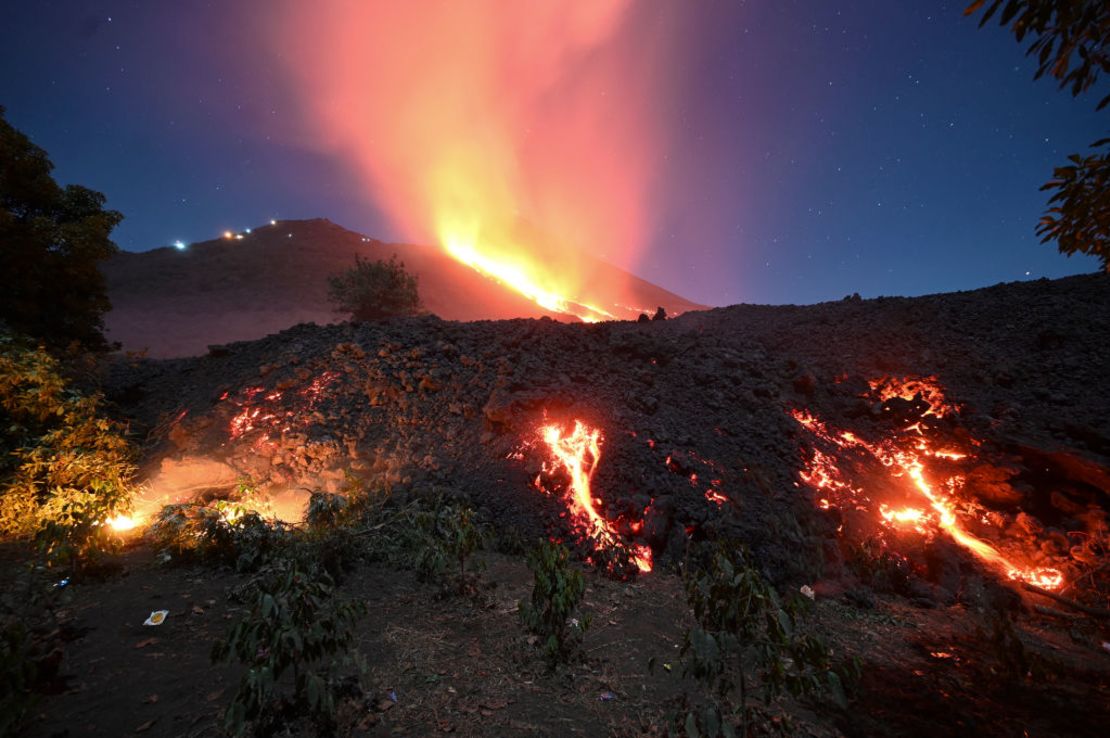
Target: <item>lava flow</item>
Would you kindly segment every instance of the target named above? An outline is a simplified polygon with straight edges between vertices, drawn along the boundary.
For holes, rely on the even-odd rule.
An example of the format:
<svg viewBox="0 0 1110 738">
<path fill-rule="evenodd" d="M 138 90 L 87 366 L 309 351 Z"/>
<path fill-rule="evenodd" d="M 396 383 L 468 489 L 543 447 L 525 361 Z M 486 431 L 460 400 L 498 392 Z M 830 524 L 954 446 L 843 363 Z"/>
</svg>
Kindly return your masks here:
<svg viewBox="0 0 1110 738">
<path fill-rule="evenodd" d="M 1006 554 L 970 531 L 972 527 L 991 525 L 992 518 L 979 503 L 962 495 L 967 483 L 956 467 L 961 461 L 974 457 L 973 449 L 954 447 L 953 441 L 942 443 L 931 419 L 947 416 L 956 409 L 947 403 L 940 388 L 931 380 L 882 380 L 870 382 L 874 398 L 882 402 L 884 412 L 891 410 L 890 400 L 898 397 L 909 411 L 903 425 L 877 442 L 869 442 L 854 433 L 830 428 L 808 412 L 795 409 L 791 415 L 829 450 L 815 449 L 799 476 L 819 494 L 818 507 L 878 514 L 874 519 L 882 525 L 916 532 L 930 538 L 941 531 L 985 564 L 1009 578 L 1053 590 L 1063 583 L 1063 573 L 1055 568 L 1035 565 L 1014 554 Z M 873 500 L 875 492 L 854 484 L 848 477 L 849 464 L 863 456 L 879 463 L 902 500 Z M 883 483 L 878 477 L 868 487 L 881 487 Z"/>
<path fill-rule="evenodd" d="M 630 545 L 623 540 L 610 522 L 597 512 L 591 486 L 593 476 L 601 457 L 601 434 L 599 429 L 591 429 L 576 419 L 573 432 L 568 435 L 559 425 L 549 424 L 541 429 L 542 437 L 559 465 L 567 472 L 570 478 L 570 485 L 565 496 L 574 522 L 581 526 L 589 537 L 593 538 L 597 546 L 607 549 L 627 549 L 640 572 L 652 571 L 652 555 L 649 547 L 642 545 Z"/>
</svg>

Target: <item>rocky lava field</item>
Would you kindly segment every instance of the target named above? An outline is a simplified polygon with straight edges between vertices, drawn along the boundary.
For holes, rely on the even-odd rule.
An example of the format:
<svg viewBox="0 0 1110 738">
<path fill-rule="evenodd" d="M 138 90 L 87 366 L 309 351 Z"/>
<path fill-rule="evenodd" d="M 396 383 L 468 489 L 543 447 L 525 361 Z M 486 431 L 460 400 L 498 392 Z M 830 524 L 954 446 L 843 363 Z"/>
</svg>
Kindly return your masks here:
<svg viewBox="0 0 1110 738">
<path fill-rule="evenodd" d="M 442 599 L 409 575 L 376 564 L 355 573 L 344 588 L 370 603 L 361 645 L 372 658 L 374 683 L 401 696 L 364 729 L 374 735 L 659 735 L 678 694 L 697 686 L 681 678 L 677 647 L 689 621 L 678 573 L 691 542 L 728 539 L 745 543 L 764 575 L 783 591 L 813 592 L 813 623 L 837 652 L 859 658 L 863 671 L 848 710 L 788 702 L 783 720 L 761 726 L 784 735 L 1103 735 L 1110 713 L 1110 585 L 1107 516 L 1110 504 L 1110 276 L 1089 275 L 917 298 L 853 299 L 805 307 L 738 306 L 690 313 L 665 321 L 570 324 L 541 319 L 454 323 L 429 316 L 370 324 L 300 325 L 260 340 L 215 346 L 203 357 L 170 360 L 118 359 L 107 373 L 108 394 L 144 443 L 143 474 L 149 487 L 136 509 L 149 516 L 163 503 L 230 496 L 246 478 L 292 519 L 311 489 L 338 491 L 351 476 L 401 495 L 430 488 L 469 503 L 502 540 L 564 539 L 589 569 L 586 608 L 601 625 L 587 636 L 585 661 L 553 676 L 542 671 L 512 613 L 529 580 L 518 553 L 490 553 L 485 601 Z M 67 650 L 66 669 L 80 676 L 70 693 L 46 699 L 34 729 L 43 734 L 127 733 L 203 735 L 213 727 L 225 674 L 204 663 L 208 640 L 220 628 L 221 594 L 237 577 L 160 568 L 140 541 L 125 555 L 122 579 L 76 587 L 72 618 L 86 630 Z M 570 466 L 555 453 L 554 438 L 571 438 L 576 428 L 598 448 L 582 457 L 594 507 L 576 506 Z M 1022 655 L 1037 666 L 1014 672 L 990 628 L 999 611 L 1013 618 Z M 136 647 L 146 632 L 130 619 L 157 599 L 174 602 L 158 646 Z M 647 672 L 651 656 L 675 668 Z"/>
</svg>

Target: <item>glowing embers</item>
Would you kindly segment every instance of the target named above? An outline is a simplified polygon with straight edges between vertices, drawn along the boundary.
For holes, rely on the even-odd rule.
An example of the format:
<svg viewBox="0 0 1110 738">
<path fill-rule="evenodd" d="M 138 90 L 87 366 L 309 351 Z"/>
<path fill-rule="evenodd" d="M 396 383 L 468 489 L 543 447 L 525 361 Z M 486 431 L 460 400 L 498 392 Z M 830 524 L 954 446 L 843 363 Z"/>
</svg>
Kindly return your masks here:
<svg viewBox="0 0 1110 738">
<path fill-rule="evenodd" d="M 1006 516 L 982 506 L 968 485 L 966 470 L 974 461 L 979 442 L 961 432 L 951 432 L 936 422 L 957 412 L 957 408 L 946 401 L 934 378 L 902 381 L 886 378 L 870 382 L 871 392 L 868 398 L 882 403 L 880 439 L 872 442 L 851 431 L 832 429 L 806 410 L 793 410 L 792 417 L 818 440 L 799 477 L 816 491 L 818 507 L 839 510 L 841 520 L 854 527 L 870 521 L 891 533 L 882 539 L 911 534 L 929 539 L 942 532 L 991 568 L 1009 578 L 1051 589 L 1063 584 L 1063 572 L 1038 560 L 1030 540 L 1005 539 Z"/>
<path fill-rule="evenodd" d="M 240 408 L 229 420 L 228 431 L 230 439 L 235 440 L 255 430 L 287 432 L 297 426 L 308 425 L 317 406 L 324 395 L 324 390 L 338 378 L 338 373 L 326 370 L 296 391 L 268 390 L 263 387 L 250 387 L 240 392 L 236 398 L 225 392 L 221 398 Z"/>
<path fill-rule="evenodd" d="M 542 427 L 540 433 L 552 456 L 553 464 L 544 464 L 544 472 L 564 471 L 569 477 L 569 484 L 563 494 L 572 521 L 585 537 L 591 539 L 597 554 L 596 561 L 626 552 L 639 571 L 648 573 L 652 568 L 652 556 L 650 548 L 644 545 L 630 544 L 623 540 L 615 525 L 602 516 L 596 509 L 601 500 L 594 499 L 591 483 L 601 457 L 601 432 L 576 420 L 572 432 L 568 434 L 559 425 L 549 424 Z M 541 474 L 535 481 L 535 486 L 546 493 Z M 635 523 L 630 528 L 637 530 L 642 523 Z"/>
</svg>

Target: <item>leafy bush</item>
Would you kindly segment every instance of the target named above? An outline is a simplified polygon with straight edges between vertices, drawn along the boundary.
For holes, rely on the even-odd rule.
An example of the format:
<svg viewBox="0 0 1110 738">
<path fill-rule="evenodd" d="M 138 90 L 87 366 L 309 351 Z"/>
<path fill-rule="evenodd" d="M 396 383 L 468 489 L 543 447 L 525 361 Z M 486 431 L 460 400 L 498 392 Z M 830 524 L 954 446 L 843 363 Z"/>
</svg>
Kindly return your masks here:
<svg viewBox="0 0 1110 738">
<path fill-rule="evenodd" d="M 305 521 L 309 528 L 313 530 L 324 530 L 338 526 L 345 518 L 350 508 L 349 500 L 345 495 L 333 494 L 314 490 L 310 495 Z"/>
<path fill-rule="evenodd" d="M 457 584 L 460 595 L 466 593 L 468 585 L 466 563 L 473 554 L 485 545 L 486 534 L 474 523 L 474 511 L 466 506 L 449 505 L 423 515 L 424 538 L 416 559 L 417 570 L 424 579 L 444 576 L 449 569 L 457 565 Z"/>
<path fill-rule="evenodd" d="M 224 716 L 224 727 L 231 735 L 242 736 L 252 729 L 259 734 L 266 734 L 289 720 L 304 716 L 314 720 L 322 733 L 334 729 L 339 667 L 352 665 L 363 671 L 362 659 L 352 646 L 356 621 L 365 611 L 364 603 L 339 599 L 329 575 L 300 557 L 274 558 L 252 581 L 248 589 L 249 611 L 233 624 L 225 638 L 216 643 L 212 652 L 212 661 L 226 663 L 234 659 L 247 668 L 237 691 Z M 287 672 L 292 672 L 292 690 L 283 689 L 280 682 Z"/>
<path fill-rule="evenodd" d="M 336 305 L 336 311 L 350 314 L 354 321 L 368 321 L 391 317 L 418 314 L 421 310 L 417 277 L 405 271 L 403 263 L 394 256 L 387 261 L 381 260 L 369 261 L 357 256 L 355 266 L 346 272 L 329 278 L 329 300 Z"/>
<path fill-rule="evenodd" d="M 589 626 L 589 617 L 584 617 L 579 621 L 572 618 L 583 598 L 585 591 L 585 582 L 582 573 L 569 565 L 569 552 L 564 546 L 545 541 L 528 555 L 527 563 L 533 574 L 534 583 L 530 602 L 521 602 L 519 608 L 522 621 L 529 630 L 540 638 L 545 656 L 551 666 L 567 658 L 581 639 L 583 633 Z"/>
<path fill-rule="evenodd" d="M 124 426 L 102 416 L 102 399 L 97 395 L 84 395 L 71 387 L 63 376 L 58 361 L 40 347 L 35 349 L 9 336 L 0 336 L 0 408 L 3 420 L 0 468 L 0 536 L 36 539 L 52 563 L 84 564 L 115 540 L 106 522 L 129 511 L 134 474 L 134 448 L 124 437 Z"/>
<path fill-rule="evenodd" d="M 310 548 L 313 560 L 338 582 L 359 561 L 368 557 L 370 552 L 365 540 L 364 529 L 359 524 L 359 518 L 365 510 L 365 496 L 356 494 L 353 501 L 346 495 L 316 491 L 311 494 L 305 520 L 307 529 L 304 544 Z"/>
<path fill-rule="evenodd" d="M 832 667 L 829 651 L 820 640 L 797 631 L 795 606 L 782 604 L 775 590 L 748 561 L 742 548 L 721 545 L 713 553 L 709 565 L 686 579 L 687 598 L 697 622 L 687 633 L 682 652 L 686 658 L 685 671 L 714 691 L 716 699 L 697 711 L 690 711 L 685 715 L 684 728 L 688 736 L 734 736 L 733 722 L 738 712 L 742 735 L 747 735 L 749 715 L 749 682 L 744 666 L 745 656 L 757 663 L 765 703 L 785 690 L 795 696 L 825 692 L 842 704 L 847 703 L 842 680 Z M 733 710 L 729 704 L 735 693 L 738 705 Z"/>
<path fill-rule="evenodd" d="M 256 571 L 284 546 L 291 545 L 291 531 L 280 521 L 267 520 L 255 511 L 246 510 L 232 502 L 217 501 L 209 505 L 187 503 L 164 506 L 147 530 L 147 537 L 162 553 L 167 560 L 202 561 L 232 565 L 240 572 Z"/>
</svg>

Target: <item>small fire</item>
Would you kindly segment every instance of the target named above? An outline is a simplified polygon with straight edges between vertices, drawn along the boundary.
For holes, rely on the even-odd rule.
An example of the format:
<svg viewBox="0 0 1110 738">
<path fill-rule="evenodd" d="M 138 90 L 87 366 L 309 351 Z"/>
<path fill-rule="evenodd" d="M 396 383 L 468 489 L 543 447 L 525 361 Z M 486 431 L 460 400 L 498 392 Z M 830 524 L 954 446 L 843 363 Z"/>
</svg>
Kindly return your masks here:
<svg viewBox="0 0 1110 738">
<path fill-rule="evenodd" d="M 130 531 L 138 527 L 139 523 L 134 517 L 127 515 L 118 515 L 111 518 L 106 521 L 107 525 L 117 532 L 125 532 Z"/>
<path fill-rule="evenodd" d="M 653 567 L 651 549 L 643 545 L 629 545 L 624 542 L 611 523 L 597 512 L 591 486 L 593 476 L 601 457 L 601 433 L 599 429 L 589 428 L 580 421 L 575 420 L 573 432 L 568 435 L 558 425 L 548 424 L 541 429 L 542 437 L 558 464 L 570 475 L 570 487 L 566 496 L 574 521 L 580 525 L 602 546 L 609 548 L 627 547 L 638 569 L 642 572 L 650 572 Z"/>
<path fill-rule="evenodd" d="M 1020 564 L 971 532 L 969 526 L 981 521 L 979 505 L 959 499 L 958 494 L 965 486 L 964 476 L 945 472 L 945 465 L 968 458 L 967 453 L 934 443 L 930 419 L 944 417 L 958 409 L 947 402 L 934 378 L 901 381 L 886 378 L 870 382 L 873 393 L 884 403 L 893 398 L 922 402 L 928 407 L 899 431 L 873 444 L 848 431 L 834 431 L 807 411 L 795 410 L 791 413 L 796 421 L 824 443 L 843 452 L 834 455 L 815 448 L 799 477 L 820 494 L 819 506 L 825 510 L 831 507 L 865 512 L 875 508 L 866 490 L 847 482 L 839 462 L 855 453 L 871 457 L 885 469 L 889 479 L 911 497 L 915 497 L 925 504 L 894 507 L 880 502 L 878 519 L 883 525 L 912 529 L 928 537 L 942 531 L 980 560 L 1011 579 L 1051 589 L 1063 584 L 1063 575 L 1058 569 Z M 935 465 L 943 470 L 935 476 L 944 480 L 938 484 L 933 477 Z"/>
</svg>

